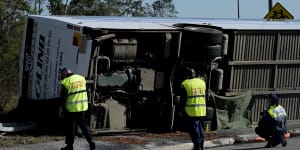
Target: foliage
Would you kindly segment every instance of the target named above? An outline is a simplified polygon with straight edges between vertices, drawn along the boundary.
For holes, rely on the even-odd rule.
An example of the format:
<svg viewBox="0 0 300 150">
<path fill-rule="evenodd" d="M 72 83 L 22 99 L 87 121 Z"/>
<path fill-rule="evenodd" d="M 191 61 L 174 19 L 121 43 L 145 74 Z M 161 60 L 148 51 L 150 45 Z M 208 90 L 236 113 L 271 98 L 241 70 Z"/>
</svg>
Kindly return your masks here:
<svg viewBox="0 0 300 150">
<path fill-rule="evenodd" d="M 147 3 L 146 4 L 146 8 L 149 15 L 149 16 L 156 17 L 176 17 L 177 12 L 178 13 L 175 9 L 175 7 L 173 3 L 172 5 L 172 0 L 155 0 L 151 5 Z"/>
<path fill-rule="evenodd" d="M 152 4 L 146 3 L 142 0 L 69 0 L 71 1 L 65 0 L 49 0 L 49 4 L 48 7 L 50 14 L 55 15 L 61 15 L 63 14 L 68 15 L 103 16 L 140 16 L 163 17 L 176 17 L 177 12 L 174 5 L 171 0 L 155 0 Z"/>
<path fill-rule="evenodd" d="M 66 10 L 66 4 L 63 4 L 62 0 L 48 0 L 49 4 L 48 7 L 47 5 L 50 14 L 55 15 L 64 15 Z M 66 3 L 68 3 L 68 0 L 66 0 Z"/>
<path fill-rule="evenodd" d="M 54 136 L 38 135 L 24 134 L 26 133 L 19 135 L 11 134 L 13 135 L 8 135 L 4 137 L 0 137 L 0 147 L 12 147 L 18 145 L 34 144 L 46 142 L 55 141 L 60 141 L 64 139 L 64 137 L 60 136 Z"/>
<path fill-rule="evenodd" d="M 31 13 L 34 14 L 38 14 L 38 15 L 42 14 L 42 13 L 44 10 L 47 0 L 29 0 L 29 3 L 31 7 Z"/>
<path fill-rule="evenodd" d="M 145 7 L 143 7 L 143 1 L 141 0 L 127 0 L 123 2 L 122 2 L 120 6 L 121 6 L 120 8 L 121 16 L 147 16 L 147 13 Z"/>
<path fill-rule="evenodd" d="M 0 113 L 8 111 L 13 108 L 16 100 L 17 91 L 18 83 L 17 85 L 18 67 L 18 57 L 20 46 L 24 21 L 24 16 L 27 15 L 30 10 L 29 3 L 23 0 L 2 0 L 0 3 L 0 35 L 0 69 L 1 67 L 0 74 Z"/>
</svg>

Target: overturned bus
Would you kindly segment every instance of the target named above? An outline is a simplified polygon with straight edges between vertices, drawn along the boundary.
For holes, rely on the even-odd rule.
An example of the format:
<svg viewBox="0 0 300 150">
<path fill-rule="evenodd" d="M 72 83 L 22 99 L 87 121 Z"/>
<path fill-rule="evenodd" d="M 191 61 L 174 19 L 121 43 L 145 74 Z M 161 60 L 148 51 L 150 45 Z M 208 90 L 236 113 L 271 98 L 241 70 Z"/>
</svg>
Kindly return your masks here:
<svg viewBox="0 0 300 150">
<path fill-rule="evenodd" d="M 289 121 L 298 121 L 300 117 L 299 109 L 300 83 L 298 78 L 300 58 L 300 22 L 294 21 L 237 20 L 158 18 L 111 17 L 79 16 L 34 16 L 28 16 L 20 54 L 19 69 L 19 89 L 20 105 L 29 118 L 46 124 L 57 119 L 56 111 L 60 89 L 60 70 L 67 66 L 75 73 L 83 75 L 87 78 L 90 109 L 87 118 L 92 128 L 102 130 L 155 129 L 172 130 L 180 128 L 180 118 L 177 114 L 177 106 L 180 95 L 180 84 L 184 78 L 184 68 L 188 66 L 194 68 L 198 74 L 207 81 L 207 124 L 213 130 L 217 129 L 249 127 L 258 121 L 260 112 L 266 108 L 266 103 L 264 95 L 272 92 L 278 94 L 281 103 L 287 110 Z"/>
</svg>

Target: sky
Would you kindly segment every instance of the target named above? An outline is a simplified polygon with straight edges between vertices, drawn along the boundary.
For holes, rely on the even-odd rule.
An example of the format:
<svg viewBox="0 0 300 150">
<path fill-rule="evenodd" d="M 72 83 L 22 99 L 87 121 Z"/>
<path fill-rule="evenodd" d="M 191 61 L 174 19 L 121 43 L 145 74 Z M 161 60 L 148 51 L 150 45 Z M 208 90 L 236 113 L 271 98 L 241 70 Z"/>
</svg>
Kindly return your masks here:
<svg viewBox="0 0 300 150">
<path fill-rule="evenodd" d="M 269 10 L 269 0 L 173 0 L 173 4 L 175 5 L 175 9 L 179 12 L 176 17 L 199 18 L 235 18 L 246 19 L 262 19 L 268 14 Z M 300 20 L 300 0 L 272 0 L 272 7 L 278 2 L 289 12 L 293 15 L 295 20 Z M 143 0 L 148 3 L 151 3 L 155 0 Z M 44 11 L 43 15 L 48 15 L 48 11 Z M 239 3 L 239 14 L 238 11 L 238 1 Z"/>
<path fill-rule="evenodd" d="M 177 17 L 201 18 L 238 18 L 238 9 L 237 5 L 239 1 L 239 19 L 262 19 L 266 16 L 269 11 L 269 0 L 173 0 L 175 7 L 178 12 Z M 278 2 L 287 10 L 293 15 L 295 20 L 300 20 L 300 0 L 272 0 L 273 6 Z"/>
</svg>

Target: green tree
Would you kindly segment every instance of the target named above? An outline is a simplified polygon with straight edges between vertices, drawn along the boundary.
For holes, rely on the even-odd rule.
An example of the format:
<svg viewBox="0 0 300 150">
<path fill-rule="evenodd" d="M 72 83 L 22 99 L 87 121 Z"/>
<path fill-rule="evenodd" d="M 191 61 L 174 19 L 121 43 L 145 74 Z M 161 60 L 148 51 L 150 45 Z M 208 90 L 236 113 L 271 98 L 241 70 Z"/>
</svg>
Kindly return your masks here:
<svg viewBox="0 0 300 150">
<path fill-rule="evenodd" d="M 19 0 L 2 0 L 0 3 L 0 25 L 1 23 L 0 30 L 0 69 L 1 67 L 0 74 L 0 113 L 6 112 L 16 106 L 17 97 L 18 81 L 17 83 L 18 77 L 18 58 L 22 35 L 23 31 L 24 21 L 25 16 L 31 11 L 29 1 Z"/>
<path fill-rule="evenodd" d="M 176 17 L 176 13 L 177 15 L 178 13 L 175 8 L 175 5 L 174 5 L 172 0 L 155 0 L 151 5 L 148 3 L 146 3 L 147 14 L 150 16 L 155 17 Z"/>
<path fill-rule="evenodd" d="M 121 13 L 120 12 L 118 8 L 120 0 L 71 0 L 68 6 L 67 7 L 67 15 L 80 15 L 97 16 L 95 15 L 102 16 L 120 16 Z"/>
<path fill-rule="evenodd" d="M 119 6 L 121 14 L 121 16 L 147 16 L 146 8 L 142 5 L 143 3 L 143 1 L 141 0 L 124 0 L 126 1 L 120 2 Z"/>
<path fill-rule="evenodd" d="M 35 14 L 39 15 L 43 13 L 41 12 L 43 12 L 47 1 L 45 0 L 29 0 L 29 4 L 30 3 L 32 8 L 31 10 L 31 14 Z"/>
<path fill-rule="evenodd" d="M 69 15 L 76 15 L 99 16 L 148 16 L 157 17 L 155 16 L 164 17 L 176 17 L 177 12 L 173 3 L 172 0 L 155 0 L 152 4 L 146 3 L 142 0 L 69 0 L 71 1 L 65 0 L 49 0 L 49 3 L 48 7 L 50 14 L 55 15 L 60 15 L 64 14 Z"/>
<path fill-rule="evenodd" d="M 66 14 L 67 7 L 68 1 L 68 0 L 65 1 L 65 3 L 64 5 L 63 0 L 48 0 L 48 5 L 47 5 L 49 13 L 53 15 L 62 15 Z"/>
</svg>

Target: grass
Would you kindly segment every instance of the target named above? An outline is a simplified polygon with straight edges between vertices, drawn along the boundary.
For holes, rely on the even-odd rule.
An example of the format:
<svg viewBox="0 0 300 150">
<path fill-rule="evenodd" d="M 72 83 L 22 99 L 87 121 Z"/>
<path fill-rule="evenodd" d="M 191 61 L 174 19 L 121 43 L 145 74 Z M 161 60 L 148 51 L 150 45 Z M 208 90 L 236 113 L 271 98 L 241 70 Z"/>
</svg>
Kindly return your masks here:
<svg viewBox="0 0 300 150">
<path fill-rule="evenodd" d="M 11 111 L 17 107 L 18 103 L 18 96 L 7 95 L 5 94 L 1 94 L 0 97 L 1 97 L 0 102 L 0 115 L 5 114 Z"/>
<path fill-rule="evenodd" d="M 53 141 L 59 141 L 64 139 L 64 137 L 62 136 L 56 136 L 38 135 L 25 135 L 19 134 L 21 135 L 12 134 L 11 135 L 7 135 L 3 136 L 0 137 L 0 147 L 9 147 L 19 145 L 34 144 L 46 142 Z"/>
</svg>

